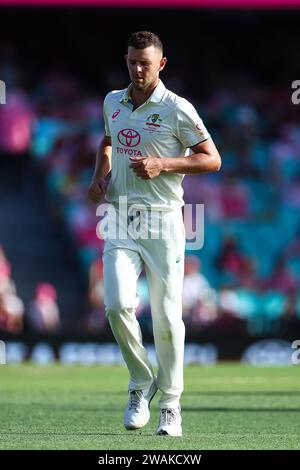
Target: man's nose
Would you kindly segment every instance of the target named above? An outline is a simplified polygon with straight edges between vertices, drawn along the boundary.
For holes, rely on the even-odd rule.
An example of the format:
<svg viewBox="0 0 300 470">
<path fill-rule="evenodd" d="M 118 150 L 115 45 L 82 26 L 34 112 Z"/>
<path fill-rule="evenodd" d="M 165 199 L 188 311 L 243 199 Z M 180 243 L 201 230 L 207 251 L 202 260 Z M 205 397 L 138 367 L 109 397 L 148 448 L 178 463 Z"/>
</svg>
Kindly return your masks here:
<svg viewBox="0 0 300 470">
<path fill-rule="evenodd" d="M 140 65 L 136 65 L 136 73 L 141 73 L 142 71 L 142 67 Z"/>
</svg>

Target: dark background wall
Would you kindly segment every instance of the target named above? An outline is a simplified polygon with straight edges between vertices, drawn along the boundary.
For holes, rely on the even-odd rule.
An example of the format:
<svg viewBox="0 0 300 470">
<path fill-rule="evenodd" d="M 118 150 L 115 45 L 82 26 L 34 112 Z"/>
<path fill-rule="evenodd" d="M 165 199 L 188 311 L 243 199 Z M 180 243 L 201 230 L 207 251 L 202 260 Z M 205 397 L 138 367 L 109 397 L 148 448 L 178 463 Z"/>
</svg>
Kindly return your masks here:
<svg viewBox="0 0 300 470">
<path fill-rule="evenodd" d="M 154 30 L 162 39 L 165 45 L 165 53 L 170 60 L 166 75 L 177 72 L 183 75 L 187 91 L 204 96 L 222 84 L 236 81 L 239 75 L 251 76 L 260 83 L 267 85 L 281 84 L 292 81 L 300 73 L 299 52 L 299 27 L 300 11 L 241 10 L 173 9 L 112 9 L 76 8 L 72 9 L 20 8 L 1 8 L 0 55 L 13 54 L 18 62 L 27 69 L 28 75 L 24 78 L 29 86 L 35 86 L 40 75 L 46 73 L 52 67 L 57 65 L 72 72 L 88 86 L 105 89 L 107 85 L 106 74 L 108 68 L 123 68 L 127 38 L 132 31 L 146 29 Z M 11 44 L 15 45 L 15 51 L 11 50 Z"/>
</svg>

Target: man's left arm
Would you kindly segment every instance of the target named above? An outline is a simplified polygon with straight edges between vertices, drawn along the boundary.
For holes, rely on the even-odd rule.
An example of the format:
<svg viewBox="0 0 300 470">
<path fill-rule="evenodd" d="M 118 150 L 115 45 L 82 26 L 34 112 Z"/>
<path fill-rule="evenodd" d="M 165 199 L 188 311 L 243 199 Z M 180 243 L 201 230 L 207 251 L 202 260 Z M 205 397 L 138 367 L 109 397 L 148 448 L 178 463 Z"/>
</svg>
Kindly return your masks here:
<svg viewBox="0 0 300 470">
<path fill-rule="evenodd" d="M 129 158 L 132 162 L 130 166 L 136 174 L 136 175 L 145 180 L 154 178 L 163 173 L 199 174 L 202 173 L 219 171 L 221 164 L 221 157 L 212 139 L 208 138 L 207 140 L 191 147 L 193 154 L 185 157 L 145 157 Z"/>
<path fill-rule="evenodd" d="M 221 164 L 221 157 L 212 139 L 208 138 L 207 140 L 191 147 L 193 154 L 187 157 L 167 158 L 163 158 L 162 161 L 163 171 L 165 172 L 189 174 L 197 174 L 202 173 L 219 171 Z"/>
</svg>

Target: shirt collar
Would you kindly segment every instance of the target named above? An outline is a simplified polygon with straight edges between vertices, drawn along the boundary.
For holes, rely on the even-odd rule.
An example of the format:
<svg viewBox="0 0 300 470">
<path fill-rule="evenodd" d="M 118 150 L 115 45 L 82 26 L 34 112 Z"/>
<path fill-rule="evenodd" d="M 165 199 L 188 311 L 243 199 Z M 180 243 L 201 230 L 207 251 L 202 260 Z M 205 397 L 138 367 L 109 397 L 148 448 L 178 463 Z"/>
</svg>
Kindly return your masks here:
<svg viewBox="0 0 300 470">
<path fill-rule="evenodd" d="M 166 88 L 161 80 L 160 79 L 158 84 L 148 99 L 145 103 L 153 102 L 156 103 L 161 101 L 165 92 Z M 131 102 L 131 97 L 130 95 L 132 87 L 131 83 L 125 90 L 120 100 L 120 102 L 124 103 L 125 104 L 129 102 Z"/>
</svg>

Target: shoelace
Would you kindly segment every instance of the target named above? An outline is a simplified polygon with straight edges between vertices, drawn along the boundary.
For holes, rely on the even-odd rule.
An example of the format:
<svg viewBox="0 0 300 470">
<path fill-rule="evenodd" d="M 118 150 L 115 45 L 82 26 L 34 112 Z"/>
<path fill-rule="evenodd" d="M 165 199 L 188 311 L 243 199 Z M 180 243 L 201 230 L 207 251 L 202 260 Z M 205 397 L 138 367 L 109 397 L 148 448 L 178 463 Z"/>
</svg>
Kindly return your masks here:
<svg viewBox="0 0 300 470">
<path fill-rule="evenodd" d="M 176 420 L 177 414 L 174 409 L 162 409 L 161 412 L 161 419 L 160 426 L 163 426 L 171 424 L 172 422 Z"/>
<path fill-rule="evenodd" d="M 143 392 L 140 390 L 137 390 L 130 392 L 130 398 L 129 405 L 129 409 L 137 409 L 140 407 L 141 403 L 141 399 L 143 396 Z"/>
</svg>

